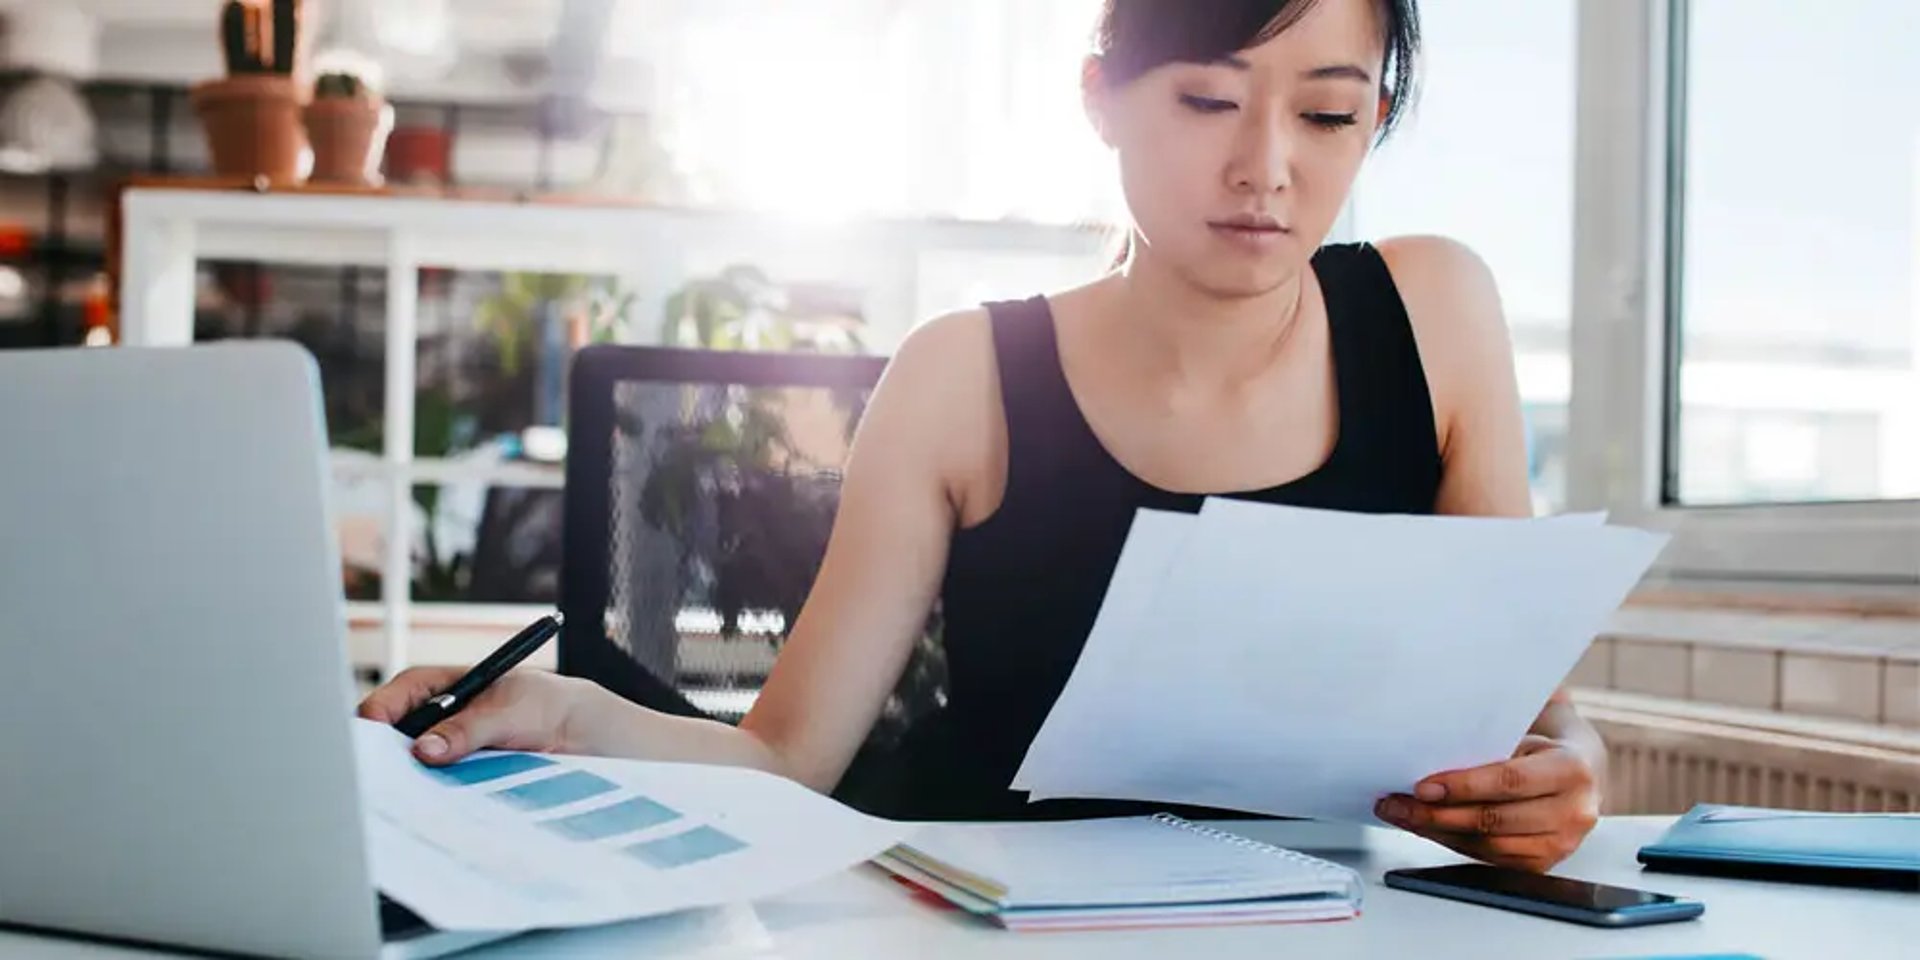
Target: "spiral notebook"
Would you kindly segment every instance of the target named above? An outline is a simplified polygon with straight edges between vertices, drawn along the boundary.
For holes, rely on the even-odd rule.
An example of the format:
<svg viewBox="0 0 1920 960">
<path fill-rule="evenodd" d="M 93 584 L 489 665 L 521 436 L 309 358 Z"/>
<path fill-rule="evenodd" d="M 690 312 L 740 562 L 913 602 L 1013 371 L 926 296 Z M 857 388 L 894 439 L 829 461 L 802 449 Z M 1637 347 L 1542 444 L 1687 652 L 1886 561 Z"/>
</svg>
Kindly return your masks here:
<svg viewBox="0 0 1920 960">
<path fill-rule="evenodd" d="M 1163 814 L 1151 817 L 1079 821 L 925 826 L 874 862 L 903 881 L 1013 930 L 1058 930 L 1350 920 L 1360 912 L 1363 883 L 1350 868 Z"/>
</svg>

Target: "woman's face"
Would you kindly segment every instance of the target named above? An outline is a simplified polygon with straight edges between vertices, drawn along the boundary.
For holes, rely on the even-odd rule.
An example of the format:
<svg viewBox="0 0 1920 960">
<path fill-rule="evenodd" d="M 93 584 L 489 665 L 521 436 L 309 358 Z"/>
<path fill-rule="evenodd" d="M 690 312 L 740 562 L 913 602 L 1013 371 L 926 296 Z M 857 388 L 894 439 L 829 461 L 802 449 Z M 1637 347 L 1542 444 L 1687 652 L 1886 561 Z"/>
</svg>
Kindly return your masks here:
<svg viewBox="0 0 1920 960">
<path fill-rule="evenodd" d="M 1154 258 L 1203 290 L 1223 297 L 1250 297 L 1271 292 L 1299 273 L 1332 228 L 1379 126 L 1385 41 L 1375 0 L 1322 0 L 1275 39 L 1212 64 L 1169 63 L 1117 88 L 1093 79 L 1091 105 L 1105 138 L 1118 154 L 1123 188 L 1143 246 L 1135 255 Z"/>
</svg>

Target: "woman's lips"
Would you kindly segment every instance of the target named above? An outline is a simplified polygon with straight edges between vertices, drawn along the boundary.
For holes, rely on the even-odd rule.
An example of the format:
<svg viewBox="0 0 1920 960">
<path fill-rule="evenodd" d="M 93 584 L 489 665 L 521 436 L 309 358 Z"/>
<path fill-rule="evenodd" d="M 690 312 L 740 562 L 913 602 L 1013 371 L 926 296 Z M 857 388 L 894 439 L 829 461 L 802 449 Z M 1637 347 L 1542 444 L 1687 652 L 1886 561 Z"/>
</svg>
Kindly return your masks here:
<svg viewBox="0 0 1920 960">
<path fill-rule="evenodd" d="M 1275 219 L 1262 217 L 1237 217 L 1224 220 L 1212 221 L 1208 224 L 1215 235 L 1238 247 L 1255 252 L 1265 252 L 1278 246 L 1287 238 L 1291 231 Z"/>
</svg>

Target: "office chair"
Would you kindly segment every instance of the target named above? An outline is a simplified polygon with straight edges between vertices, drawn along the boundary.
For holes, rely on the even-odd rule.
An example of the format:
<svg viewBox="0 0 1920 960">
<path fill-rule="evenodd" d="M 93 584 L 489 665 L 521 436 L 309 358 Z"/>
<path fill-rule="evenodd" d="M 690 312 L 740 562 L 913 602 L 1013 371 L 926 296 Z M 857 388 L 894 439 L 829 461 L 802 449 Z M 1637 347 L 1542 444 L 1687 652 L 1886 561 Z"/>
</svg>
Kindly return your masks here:
<svg viewBox="0 0 1920 960">
<path fill-rule="evenodd" d="M 818 572 L 838 502 L 840 475 L 855 426 L 886 363 L 883 358 L 597 346 L 580 351 L 571 367 L 560 606 L 567 619 L 558 647 L 560 673 L 592 680 L 630 701 L 668 713 L 736 722 L 746 712 Z M 910 725 L 941 702 L 943 684 L 937 615 L 932 618 L 884 713 L 835 796 L 868 809 L 872 787 L 885 776 L 887 752 Z"/>
<path fill-rule="evenodd" d="M 471 577 L 467 592 L 470 602 L 509 604 L 555 603 L 562 557 L 559 535 L 564 507 L 563 493 L 559 490 L 493 486 L 486 491 L 471 558 Z"/>
</svg>

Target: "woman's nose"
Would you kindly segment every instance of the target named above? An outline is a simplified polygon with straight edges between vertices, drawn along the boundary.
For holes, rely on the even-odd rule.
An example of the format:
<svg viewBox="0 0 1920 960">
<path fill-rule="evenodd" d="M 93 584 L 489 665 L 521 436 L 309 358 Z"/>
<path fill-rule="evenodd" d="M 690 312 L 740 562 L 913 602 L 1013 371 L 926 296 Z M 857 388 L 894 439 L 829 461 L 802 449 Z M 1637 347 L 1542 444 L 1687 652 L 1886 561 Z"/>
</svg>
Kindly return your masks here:
<svg viewBox="0 0 1920 960">
<path fill-rule="evenodd" d="M 1278 192 L 1290 186 L 1294 145 L 1292 133 L 1276 111 L 1266 111 L 1258 115 L 1250 115 L 1244 124 L 1231 173 L 1234 189 L 1260 195 Z"/>
</svg>

